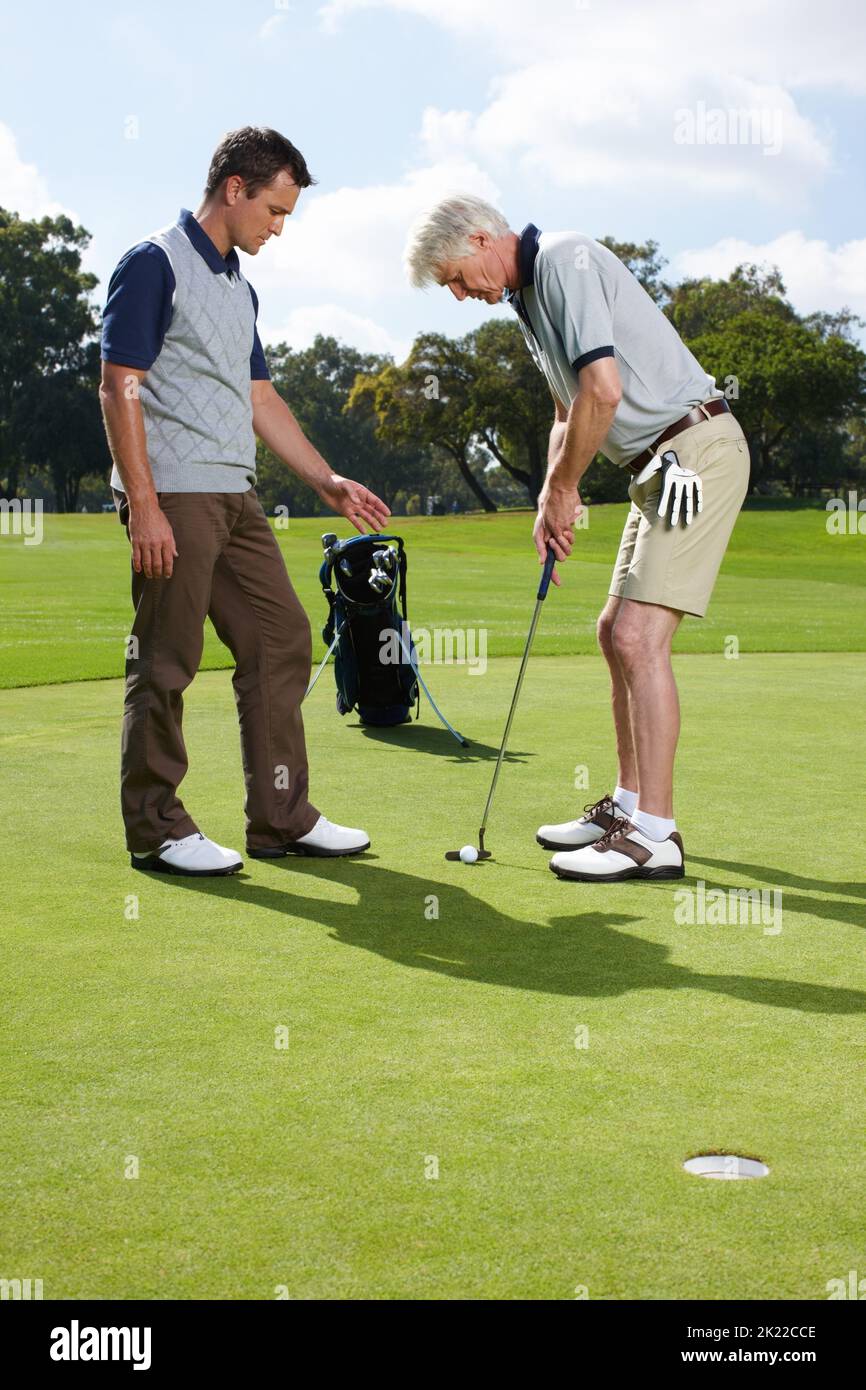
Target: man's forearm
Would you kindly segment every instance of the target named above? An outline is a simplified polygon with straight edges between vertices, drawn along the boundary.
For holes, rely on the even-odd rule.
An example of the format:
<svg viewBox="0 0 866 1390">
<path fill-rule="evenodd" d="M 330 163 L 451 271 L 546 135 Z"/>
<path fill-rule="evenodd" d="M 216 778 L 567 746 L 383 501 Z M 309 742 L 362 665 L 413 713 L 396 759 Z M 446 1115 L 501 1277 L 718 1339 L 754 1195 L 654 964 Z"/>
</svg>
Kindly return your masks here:
<svg viewBox="0 0 866 1390">
<path fill-rule="evenodd" d="M 145 428 L 140 402 L 136 393 L 130 393 L 128 385 L 121 388 L 103 383 L 100 387 L 99 395 L 109 448 L 131 508 L 135 509 L 157 504 L 157 497 L 147 453 Z"/>
<path fill-rule="evenodd" d="M 262 402 L 253 402 L 253 427 L 256 434 L 270 450 L 288 466 L 292 471 L 317 492 L 328 484 L 333 475 L 333 471 L 305 435 L 288 406 L 276 393 Z"/>
<path fill-rule="evenodd" d="M 582 477 L 608 433 L 616 412 L 616 405 L 600 399 L 592 393 L 577 391 L 565 422 L 555 422 L 551 435 L 548 462 L 547 483 L 558 488 L 577 487 Z M 554 435 L 558 427 L 562 430 L 558 452 L 554 453 Z"/>
<path fill-rule="evenodd" d="M 558 419 L 553 422 L 550 433 L 547 459 L 548 471 L 553 468 L 559 457 L 565 436 L 567 421 Z"/>
</svg>

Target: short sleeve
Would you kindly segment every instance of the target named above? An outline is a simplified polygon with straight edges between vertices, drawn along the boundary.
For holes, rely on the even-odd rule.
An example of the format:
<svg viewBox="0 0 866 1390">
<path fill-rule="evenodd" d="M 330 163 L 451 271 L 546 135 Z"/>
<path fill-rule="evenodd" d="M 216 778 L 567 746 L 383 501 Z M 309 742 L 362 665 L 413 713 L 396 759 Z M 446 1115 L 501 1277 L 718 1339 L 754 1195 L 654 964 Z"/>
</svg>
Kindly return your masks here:
<svg viewBox="0 0 866 1390">
<path fill-rule="evenodd" d="M 613 309 L 614 290 L 612 282 L 593 244 L 588 240 L 575 243 L 573 256 L 569 259 L 560 252 L 545 268 L 543 290 L 547 311 L 563 342 L 567 358 L 575 372 L 599 358 L 614 356 Z"/>
<path fill-rule="evenodd" d="M 148 371 L 159 355 L 171 319 L 175 280 L 168 258 L 163 249 L 152 242 L 144 242 L 134 247 L 122 257 L 111 277 L 102 328 L 101 355 L 104 361 Z"/>
<path fill-rule="evenodd" d="M 255 326 L 253 347 L 250 359 L 250 380 L 270 380 L 270 375 L 257 328 Z M 257 318 L 259 305 L 258 297 L 252 285 L 247 281 L 256 317 Z"/>
</svg>

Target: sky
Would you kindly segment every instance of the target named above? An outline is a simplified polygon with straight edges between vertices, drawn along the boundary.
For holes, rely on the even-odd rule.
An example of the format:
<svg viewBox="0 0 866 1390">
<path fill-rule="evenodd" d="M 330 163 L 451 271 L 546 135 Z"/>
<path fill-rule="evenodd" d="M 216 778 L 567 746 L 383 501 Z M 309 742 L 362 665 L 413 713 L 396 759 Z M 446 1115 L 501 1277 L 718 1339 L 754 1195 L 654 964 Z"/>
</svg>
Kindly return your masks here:
<svg viewBox="0 0 866 1390">
<path fill-rule="evenodd" d="M 420 211 L 448 192 L 468 190 L 497 204 L 517 232 L 530 220 L 545 231 L 568 230 L 660 244 L 669 277 L 728 274 L 742 260 L 778 265 L 797 310 L 850 308 L 866 317 L 866 5 L 860 0 L 730 0 L 723 6 L 690 0 L 250 0 L 194 3 L 40 0 L 40 4 L 5 6 L 0 17 L 0 204 L 26 218 L 64 212 L 92 234 L 84 265 L 101 280 L 94 297 L 102 304 L 112 268 L 127 247 L 175 219 L 181 206 L 197 209 L 211 152 L 225 130 L 249 123 L 279 128 L 302 151 L 318 184 L 303 192 L 281 235 L 241 265 L 259 294 L 261 338 L 303 349 L 319 332 L 402 361 L 419 331 L 462 335 L 509 307 L 457 302 L 446 289 L 410 290 L 401 263 L 407 230 Z"/>
</svg>

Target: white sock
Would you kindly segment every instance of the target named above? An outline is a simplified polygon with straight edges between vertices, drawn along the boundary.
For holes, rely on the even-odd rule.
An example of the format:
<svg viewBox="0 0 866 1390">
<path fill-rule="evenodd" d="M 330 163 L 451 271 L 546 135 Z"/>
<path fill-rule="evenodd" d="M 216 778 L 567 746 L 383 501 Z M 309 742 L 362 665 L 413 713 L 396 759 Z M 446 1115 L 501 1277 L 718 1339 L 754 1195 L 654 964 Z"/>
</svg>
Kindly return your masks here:
<svg viewBox="0 0 866 1390">
<path fill-rule="evenodd" d="M 674 819 L 668 819 L 652 815 L 637 808 L 631 815 L 632 824 L 650 839 L 660 842 L 668 838 L 676 828 L 676 823 Z"/>
<path fill-rule="evenodd" d="M 637 807 L 638 795 L 637 791 L 631 791 L 617 785 L 613 794 L 614 801 L 624 814 L 630 817 Z"/>
</svg>

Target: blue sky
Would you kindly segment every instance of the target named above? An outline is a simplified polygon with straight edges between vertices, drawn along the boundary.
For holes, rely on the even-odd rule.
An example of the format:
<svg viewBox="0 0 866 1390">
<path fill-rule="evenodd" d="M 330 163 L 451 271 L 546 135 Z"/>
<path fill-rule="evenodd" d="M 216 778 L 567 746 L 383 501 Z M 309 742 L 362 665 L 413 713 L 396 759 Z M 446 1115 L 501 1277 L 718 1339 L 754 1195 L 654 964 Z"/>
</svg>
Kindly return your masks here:
<svg viewBox="0 0 866 1390">
<path fill-rule="evenodd" d="M 280 240 L 243 264 L 260 295 L 263 337 L 304 347 L 318 330 L 401 358 L 418 330 L 464 333 L 501 309 L 454 302 L 446 291 L 410 291 L 399 260 L 407 228 L 420 209 L 448 190 L 463 188 L 497 201 L 512 223 L 659 241 L 672 273 L 726 274 L 741 258 L 778 262 L 799 309 L 851 307 L 866 315 L 866 204 L 862 131 L 866 125 L 866 7 L 853 0 L 702 3 L 577 0 L 353 0 L 228 4 L 72 5 L 50 2 L 5 9 L 0 26 L 0 202 L 28 217 L 65 209 L 94 235 L 87 263 L 104 285 L 124 248 L 197 202 L 211 151 L 224 130 L 245 123 L 273 124 L 301 148 L 320 183 L 304 193 Z"/>
</svg>

